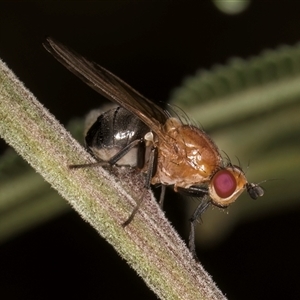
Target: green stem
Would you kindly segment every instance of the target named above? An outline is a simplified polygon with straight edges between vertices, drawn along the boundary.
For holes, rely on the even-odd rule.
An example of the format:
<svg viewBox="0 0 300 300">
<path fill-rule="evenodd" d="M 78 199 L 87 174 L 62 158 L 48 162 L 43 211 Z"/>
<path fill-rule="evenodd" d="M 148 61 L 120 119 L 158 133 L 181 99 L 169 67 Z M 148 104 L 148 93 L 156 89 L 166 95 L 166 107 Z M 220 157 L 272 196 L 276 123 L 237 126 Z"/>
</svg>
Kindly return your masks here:
<svg viewBox="0 0 300 300">
<path fill-rule="evenodd" d="M 18 80 L 10 70 L 0 60 L 0 135 L 67 200 L 76 211 L 97 230 L 136 271 L 145 281 L 150 288 L 162 299 L 225 299 L 212 280 L 199 263 L 194 261 L 184 243 L 165 218 L 163 213 L 159 208 L 155 200 L 149 192 L 142 207 L 137 214 L 131 224 L 124 228 L 120 225 L 127 219 L 135 204 L 135 199 L 144 185 L 141 175 L 133 172 L 125 172 L 120 174 L 122 181 L 129 185 L 129 192 L 124 190 L 116 178 L 101 168 L 93 168 L 72 170 L 67 166 L 71 164 L 88 163 L 93 161 L 90 156 L 34 97 Z"/>
</svg>

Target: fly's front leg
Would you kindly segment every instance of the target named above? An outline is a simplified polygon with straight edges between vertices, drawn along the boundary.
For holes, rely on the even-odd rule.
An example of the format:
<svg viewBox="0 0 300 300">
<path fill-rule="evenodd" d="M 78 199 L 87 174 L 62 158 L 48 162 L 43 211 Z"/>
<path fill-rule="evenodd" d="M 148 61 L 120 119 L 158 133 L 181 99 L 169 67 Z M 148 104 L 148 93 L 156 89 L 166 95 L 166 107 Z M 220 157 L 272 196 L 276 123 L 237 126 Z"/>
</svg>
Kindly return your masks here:
<svg viewBox="0 0 300 300">
<path fill-rule="evenodd" d="M 196 209 L 190 219 L 190 227 L 189 244 L 189 248 L 193 256 L 196 261 L 200 261 L 199 260 L 196 253 L 195 240 L 195 228 L 197 221 L 201 215 L 208 207 L 211 203 L 211 202 L 210 198 L 206 195 L 207 196 L 204 196 L 201 202 Z"/>
<path fill-rule="evenodd" d="M 190 225 L 189 244 L 189 248 L 193 256 L 196 261 L 199 261 L 197 255 L 196 256 L 195 239 L 195 228 L 197 221 L 201 215 L 208 207 L 211 203 L 211 200 L 209 196 L 209 191 L 206 185 L 201 185 L 195 186 L 197 185 L 186 188 L 177 188 L 178 192 L 184 195 L 201 198 L 201 202 L 197 207 L 192 216 L 190 219 Z"/>
</svg>

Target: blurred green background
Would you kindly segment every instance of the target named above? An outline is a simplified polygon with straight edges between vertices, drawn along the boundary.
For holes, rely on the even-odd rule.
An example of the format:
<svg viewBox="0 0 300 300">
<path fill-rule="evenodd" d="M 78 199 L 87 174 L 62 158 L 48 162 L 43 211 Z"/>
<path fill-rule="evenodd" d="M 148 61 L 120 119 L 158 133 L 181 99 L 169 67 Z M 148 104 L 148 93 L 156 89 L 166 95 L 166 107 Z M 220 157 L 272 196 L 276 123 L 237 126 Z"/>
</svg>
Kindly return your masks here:
<svg viewBox="0 0 300 300">
<path fill-rule="evenodd" d="M 250 182 L 264 182 L 265 196 L 254 201 L 245 194 L 227 210 L 210 209 L 202 216 L 202 222 L 197 228 L 197 245 L 198 255 L 204 266 L 229 299 L 255 299 L 278 298 L 299 299 L 298 275 L 300 247 L 297 242 L 300 231 L 299 174 L 300 157 L 299 153 L 300 47 L 300 3 L 294 1 L 291 5 L 282 1 L 234 1 L 242 6 L 235 11 L 228 1 L 216 1 L 205 0 L 191 3 L 110 1 L 104 2 L 0 2 L 0 56 L 24 83 L 48 109 L 80 139 L 82 119 L 86 112 L 107 102 L 56 62 L 42 47 L 43 38 L 50 35 L 110 70 L 153 101 L 170 102 L 180 107 L 210 134 L 222 151 L 229 155 L 234 164 L 241 162 Z M 154 295 L 108 244 L 65 203 L 30 167 L 0 140 L 0 299 L 52 299 L 57 296 L 90 299 L 132 298 L 155 299 Z M 165 200 L 165 213 L 184 239 L 188 237 L 188 219 L 198 202 L 194 199 L 185 199 L 170 189 Z"/>
</svg>

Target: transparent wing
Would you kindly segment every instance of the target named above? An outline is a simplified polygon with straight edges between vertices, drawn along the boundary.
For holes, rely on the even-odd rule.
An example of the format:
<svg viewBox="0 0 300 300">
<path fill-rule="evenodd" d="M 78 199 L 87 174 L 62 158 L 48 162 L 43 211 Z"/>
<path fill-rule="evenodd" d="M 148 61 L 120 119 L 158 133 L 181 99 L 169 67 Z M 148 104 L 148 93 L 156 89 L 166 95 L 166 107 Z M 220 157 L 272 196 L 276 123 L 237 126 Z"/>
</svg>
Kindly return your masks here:
<svg viewBox="0 0 300 300">
<path fill-rule="evenodd" d="M 47 38 L 44 46 L 56 59 L 84 82 L 105 97 L 110 100 L 118 104 L 135 115 L 160 137 L 162 137 L 161 130 L 161 126 L 165 123 L 167 116 L 163 109 L 158 106 L 143 96 L 119 78 L 104 68 L 97 64 L 88 60 L 79 54 L 60 43 L 52 38 Z"/>
</svg>

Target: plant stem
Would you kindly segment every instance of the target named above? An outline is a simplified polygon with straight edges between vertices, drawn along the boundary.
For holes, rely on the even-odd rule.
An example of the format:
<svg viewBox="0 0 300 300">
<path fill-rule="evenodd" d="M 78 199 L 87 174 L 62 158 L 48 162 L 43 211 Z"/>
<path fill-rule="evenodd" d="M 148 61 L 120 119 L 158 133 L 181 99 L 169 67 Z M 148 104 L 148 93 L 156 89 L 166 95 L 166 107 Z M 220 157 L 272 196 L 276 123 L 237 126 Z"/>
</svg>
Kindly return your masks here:
<svg viewBox="0 0 300 300">
<path fill-rule="evenodd" d="M 194 261 L 186 246 L 164 216 L 150 192 L 148 194 L 141 208 L 131 223 L 125 229 L 120 225 L 126 220 L 133 208 L 143 185 L 141 174 L 131 171 L 120 172 L 118 175 L 128 186 L 126 191 L 120 184 L 117 178 L 101 168 L 89 168 L 74 170 L 67 167 L 71 164 L 76 164 L 94 162 L 90 156 L 34 97 L 21 83 L 9 69 L 0 60 L 0 135 L 68 201 L 77 212 L 97 230 L 136 271 L 145 281 L 148 286 L 162 299 L 226 299 L 200 264 Z"/>
</svg>

